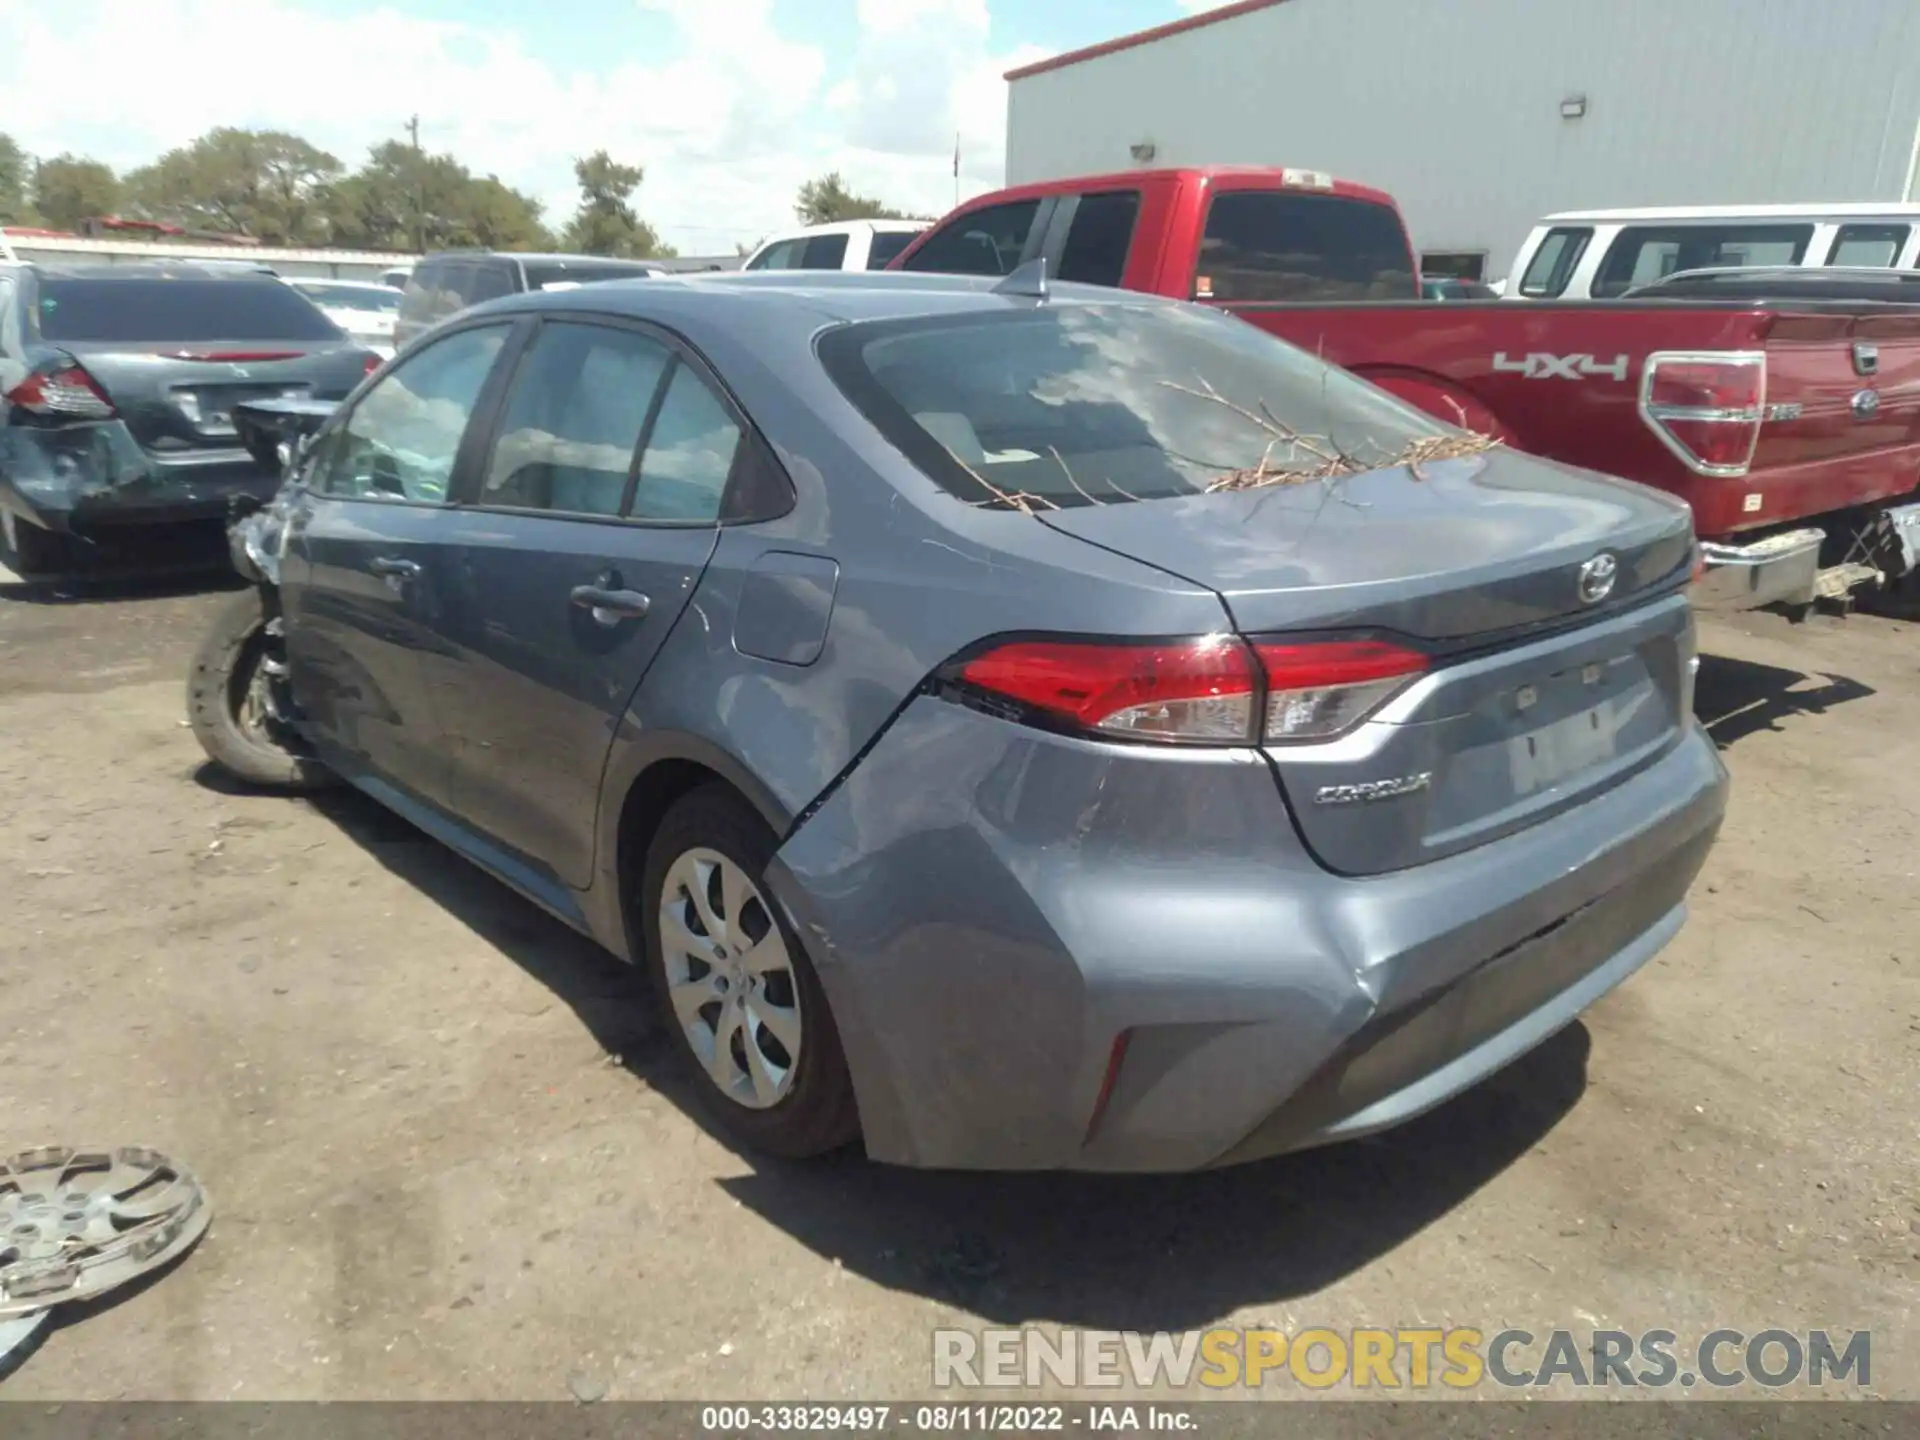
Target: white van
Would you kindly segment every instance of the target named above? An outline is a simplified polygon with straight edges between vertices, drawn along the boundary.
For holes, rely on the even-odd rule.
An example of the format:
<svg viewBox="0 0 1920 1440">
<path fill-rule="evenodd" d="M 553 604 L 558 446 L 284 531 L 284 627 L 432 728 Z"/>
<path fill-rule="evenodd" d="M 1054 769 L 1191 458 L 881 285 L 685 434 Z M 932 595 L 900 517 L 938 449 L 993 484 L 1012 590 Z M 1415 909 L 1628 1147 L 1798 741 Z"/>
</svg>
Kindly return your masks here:
<svg viewBox="0 0 1920 1440">
<path fill-rule="evenodd" d="M 1832 266 L 1913 268 L 1920 259 L 1920 203 L 1686 207 L 1573 212 L 1547 216 L 1534 227 L 1509 273 L 1505 299 L 1607 299 L 1682 270 L 1753 266 Z"/>
<path fill-rule="evenodd" d="M 743 270 L 880 270 L 903 251 L 928 224 L 923 221 L 857 220 L 810 227 L 767 240 L 744 262 Z"/>
</svg>

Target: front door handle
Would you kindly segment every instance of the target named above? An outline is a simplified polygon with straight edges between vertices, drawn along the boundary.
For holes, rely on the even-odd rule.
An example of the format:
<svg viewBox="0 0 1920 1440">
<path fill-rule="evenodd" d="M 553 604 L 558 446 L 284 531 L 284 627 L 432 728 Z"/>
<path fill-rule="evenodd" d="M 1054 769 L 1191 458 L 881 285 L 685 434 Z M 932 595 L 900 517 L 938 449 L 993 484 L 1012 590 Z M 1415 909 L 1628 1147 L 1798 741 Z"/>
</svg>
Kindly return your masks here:
<svg viewBox="0 0 1920 1440">
<path fill-rule="evenodd" d="M 570 598 L 573 605 L 589 610 L 597 623 L 609 626 L 618 624 L 622 619 L 645 617 L 650 607 L 650 598 L 645 594 L 628 589 L 607 588 L 596 585 L 580 585 L 572 589 Z"/>
<path fill-rule="evenodd" d="M 377 557 L 370 561 L 369 568 L 375 574 L 402 580 L 417 579 L 421 572 L 421 567 L 416 561 L 392 557 Z"/>
</svg>

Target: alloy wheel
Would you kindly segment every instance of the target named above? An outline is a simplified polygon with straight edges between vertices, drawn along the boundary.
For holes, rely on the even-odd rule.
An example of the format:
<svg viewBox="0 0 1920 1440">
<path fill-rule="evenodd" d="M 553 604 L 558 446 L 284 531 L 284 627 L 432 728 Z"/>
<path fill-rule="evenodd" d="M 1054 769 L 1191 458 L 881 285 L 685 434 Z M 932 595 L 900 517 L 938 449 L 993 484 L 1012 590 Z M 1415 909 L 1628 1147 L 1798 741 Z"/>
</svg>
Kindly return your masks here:
<svg viewBox="0 0 1920 1440">
<path fill-rule="evenodd" d="M 724 1096 L 747 1109 L 764 1110 L 777 1105 L 793 1088 L 804 1040 L 802 1014 L 793 963 L 771 908 L 744 868 L 716 850 L 695 847 L 680 855 L 666 872 L 657 913 L 669 1000 L 697 1060 Z"/>
</svg>

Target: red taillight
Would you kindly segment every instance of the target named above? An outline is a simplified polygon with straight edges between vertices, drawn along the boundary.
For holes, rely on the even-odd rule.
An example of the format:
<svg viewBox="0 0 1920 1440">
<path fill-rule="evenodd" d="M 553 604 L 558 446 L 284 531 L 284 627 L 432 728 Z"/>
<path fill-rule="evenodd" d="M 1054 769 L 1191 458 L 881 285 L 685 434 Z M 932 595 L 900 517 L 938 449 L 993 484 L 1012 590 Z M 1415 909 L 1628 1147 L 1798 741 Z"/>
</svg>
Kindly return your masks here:
<svg viewBox="0 0 1920 1440">
<path fill-rule="evenodd" d="M 365 359 L 363 367 L 363 375 L 369 376 L 379 369 L 383 362 L 380 356 L 370 352 Z"/>
<path fill-rule="evenodd" d="M 1330 738 L 1352 727 L 1431 664 L 1423 653 L 1382 641 L 1360 640 L 1291 644 L 1256 643 L 1254 647 L 1267 676 L 1269 692 L 1264 739 L 1283 742 Z"/>
<path fill-rule="evenodd" d="M 112 418 L 115 413 L 113 404 L 99 384 L 79 364 L 67 363 L 52 370 L 33 373 L 5 394 L 9 402 L 37 415 L 61 419 L 91 420 Z"/>
<path fill-rule="evenodd" d="M 1177 743 L 1248 744 L 1328 739 L 1353 727 L 1430 664 L 1425 654 L 1382 641 L 1362 640 L 1247 644 L 1235 636 L 1218 635 L 1158 644 L 1104 644 L 1093 642 L 1010 642 L 963 664 L 957 677 L 966 684 L 1019 703 L 1049 719 L 1110 736 Z"/>
<path fill-rule="evenodd" d="M 1250 735 L 1256 679 L 1246 646 L 1233 636 L 1211 636 L 1171 644 L 1115 645 L 1075 642 L 1013 642 L 965 663 L 962 680 L 1083 728 L 1142 739 L 1245 743 Z"/>
<path fill-rule="evenodd" d="M 1766 360 L 1762 352 L 1724 352 L 1696 354 L 1664 353 L 1649 356 L 1643 376 L 1640 407 L 1644 419 L 1666 445 L 1694 471 L 1711 476 L 1743 475 L 1751 464 L 1765 410 Z"/>
</svg>

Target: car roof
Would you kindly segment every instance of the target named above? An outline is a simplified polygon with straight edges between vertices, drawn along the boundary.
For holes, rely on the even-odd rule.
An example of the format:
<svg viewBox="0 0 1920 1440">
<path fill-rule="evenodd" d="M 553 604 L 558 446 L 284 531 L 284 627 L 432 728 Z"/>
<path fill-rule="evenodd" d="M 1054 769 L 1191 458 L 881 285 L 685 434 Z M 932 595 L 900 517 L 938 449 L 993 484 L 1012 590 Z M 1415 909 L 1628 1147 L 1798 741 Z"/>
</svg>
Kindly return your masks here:
<svg viewBox="0 0 1920 1440">
<path fill-rule="evenodd" d="M 1541 226 L 1571 222 L 1610 223 L 1682 222 L 1732 220 L 1799 220 L 1881 218 L 1896 221 L 1910 221 L 1920 217 L 1920 203 L 1882 202 L 1849 202 L 1828 204 L 1804 203 L 1742 206 L 1730 205 L 1675 207 L 1650 207 L 1559 212 L 1542 217 Z"/>
<path fill-rule="evenodd" d="M 280 278 L 269 269 L 247 262 L 155 262 L 109 264 L 51 264 L 35 262 L 25 266 L 44 278 L 98 280 L 115 280 L 210 279 L 243 283 L 251 281 L 278 283 Z"/>
<path fill-rule="evenodd" d="M 1032 295 L 998 292 L 1004 278 L 905 272 L 790 271 L 712 272 L 628 282 L 611 280 L 567 291 L 526 293 L 490 301 L 463 314 L 508 313 L 533 309 L 629 314 L 693 332 L 705 327 L 746 334 L 778 326 L 810 333 L 831 324 L 988 312 L 1035 305 Z M 1181 303 L 1132 291 L 1049 281 L 1047 303 L 1055 305 L 1097 304 L 1161 309 Z"/>
</svg>

